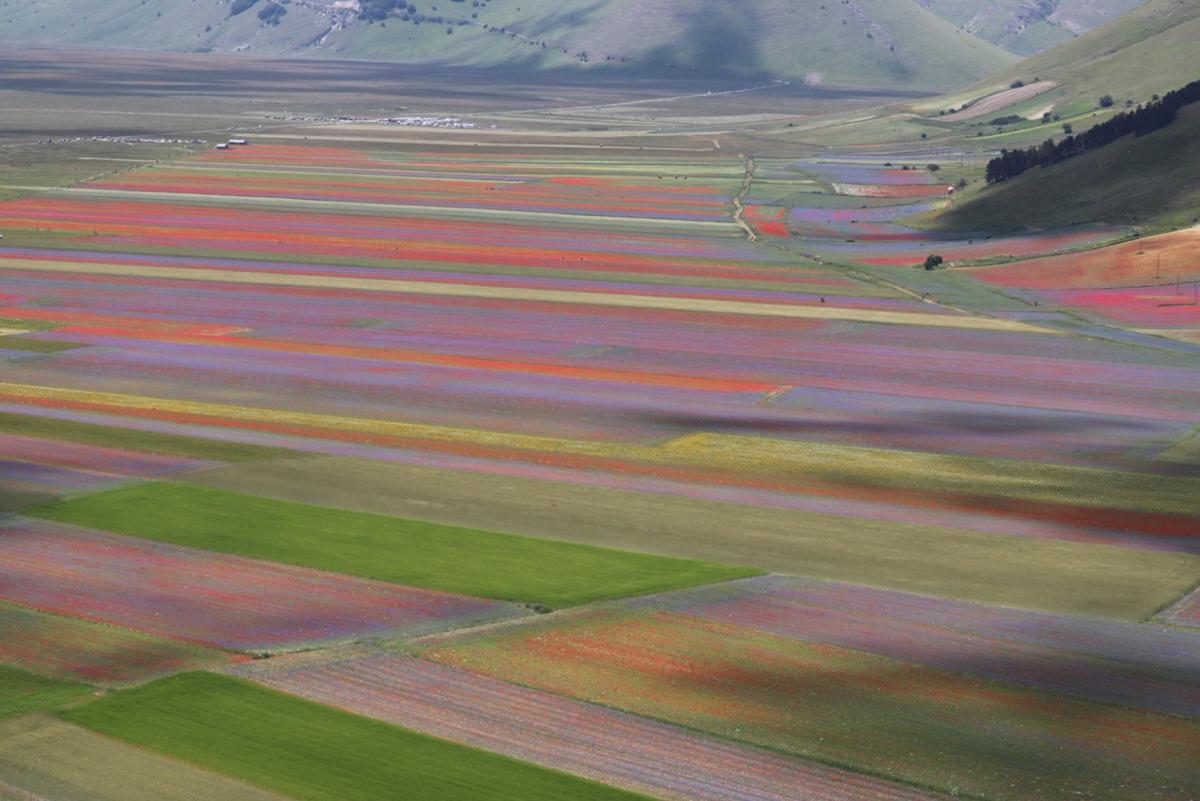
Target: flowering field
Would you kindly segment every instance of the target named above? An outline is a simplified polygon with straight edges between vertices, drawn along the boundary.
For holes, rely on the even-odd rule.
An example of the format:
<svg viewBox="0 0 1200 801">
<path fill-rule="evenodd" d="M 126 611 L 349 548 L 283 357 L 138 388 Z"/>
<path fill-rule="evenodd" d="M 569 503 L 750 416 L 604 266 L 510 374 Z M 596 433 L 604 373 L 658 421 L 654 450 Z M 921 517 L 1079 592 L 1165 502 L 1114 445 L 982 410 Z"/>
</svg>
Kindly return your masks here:
<svg viewBox="0 0 1200 801">
<path fill-rule="evenodd" d="M 994 601 L 1002 584 L 1014 593 L 1058 558 L 1033 542 L 1077 544 L 1079 564 L 1118 563 L 1110 547 L 1191 557 L 1196 552 L 1194 510 L 1166 497 L 1188 497 L 1188 476 L 1158 478 L 1153 459 L 1196 425 L 1200 382 L 1193 364 L 1170 354 L 1094 343 L 1009 316 L 968 313 L 774 247 L 781 243 L 836 259 L 921 261 L 930 243 L 896 222 L 928 203 L 803 191 L 776 205 L 748 203 L 747 222 L 762 235 L 751 244 L 733 222 L 732 200 L 746 166 L 735 154 L 545 157 L 496 149 L 254 145 L 113 175 L 98 183 L 6 202 L 0 318 L 35 329 L 20 339 L 71 349 L 5 361 L 0 412 L 36 418 L 45 426 L 99 425 L 151 434 L 406 464 L 794 511 L 819 535 L 834 519 L 871 522 L 871 541 L 900 558 L 913 558 L 908 531 L 955 540 L 968 563 L 1015 540 L 1032 568 L 1003 575 L 968 597 Z M 1172 598 L 1196 571 L 1183 559 L 1096 578 L 1079 571 L 1049 600 L 1055 610 L 1124 608 L 1135 617 Z M 962 570 L 948 564 L 920 576 L 864 575 L 853 548 L 835 558 L 816 535 L 795 557 L 828 577 L 923 589 L 944 582 L 962 593 Z M 823 181 L 925 187 L 928 173 L 862 164 L 821 164 Z M 57 493 L 111 486 L 52 464 L 21 480 L 24 498 L 39 481 Z M 1109 234 L 1089 229 L 1024 238 L 1020 246 L 1038 252 Z M 997 238 L 966 243 L 962 254 L 1008 252 L 1016 243 Z M 712 561 L 775 567 L 750 546 Z M 1147 492 L 1089 496 L 1092 479 Z M 1045 494 L 1019 482 L 1023 469 L 1065 492 Z M 1131 573 L 1160 577 L 1130 594 Z M 954 482 L 927 484 L 923 477 L 956 474 Z"/>
<path fill-rule="evenodd" d="M 107 684 L 139 680 L 176 671 L 215 666 L 230 660 L 230 655 L 171 640 L 156 638 L 121 628 L 0 604 L 0 663 L 69 680 Z"/>
<path fill-rule="evenodd" d="M 293 567 L 187 549 L 51 523 L 16 521 L 0 526 L 0 599 L 34 609 L 112 624 L 166 638 L 236 650 L 277 649 L 364 636 L 403 635 L 512 616 L 519 610 L 506 604 L 362 580 Z"/>
<path fill-rule="evenodd" d="M 641 609 L 663 609 L 718 623 L 729 623 L 808 642 L 824 643 L 950 671 L 981 676 L 1164 713 L 1200 716 L 1200 695 L 1191 678 L 1200 668 L 1200 646 L 1190 634 L 1171 628 L 1023 611 L 866 587 L 771 576 L 663 596 L 629 605 Z"/>
<path fill-rule="evenodd" d="M 212 53 L 177 57 L 156 79 L 146 52 L 119 68 L 103 53 L 88 57 L 120 93 L 85 96 L 58 61 L 9 97 L 22 112 L 0 128 L 0 719 L 0 798 L 21 801 L 380 801 L 950 801 L 1195 801 L 1200 781 L 1200 321 L 1190 295 L 1200 232 L 1147 236 L 1114 222 L 1002 233 L 931 230 L 968 192 L 996 138 L 960 139 L 951 126 L 889 106 L 866 108 L 837 86 L 657 78 L 558 76 L 542 88 L 520 89 L 507 69 L 478 72 L 239 58 L 199 73 L 189 101 L 168 90 Z M 436 125 L 384 124 L 399 104 L 450 118 Z M 92 138 L 90 119 L 142 135 Z"/>
<path fill-rule="evenodd" d="M 1076 309 L 1111 323 L 1169 334 L 1179 333 L 1183 339 L 1200 330 L 1200 296 L 1195 285 L 1200 278 L 1200 268 L 1196 256 L 1200 243 L 1200 229 L 1190 228 L 1184 230 L 1082 252 L 1021 261 L 972 271 L 973 276 L 986 282 L 1022 292 L 1046 305 Z"/>
<path fill-rule="evenodd" d="M 1095 799 L 1189 799 L 1199 776 L 1200 724 L 1194 717 L 1180 717 L 1043 691 L 1027 684 L 979 678 L 967 673 L 835 645 L 837 637 L 856 636 L 854 631 L 823 638 L 816 628 L 797 622 L 806 640 L 773 631 L 758 618 L 751 607 L 701 608 L 697 615 L 686 611 L 596 611 L 555 622 L 430 644 L 419 651 L 423 656 L 492 678 L 509 681 L 709 732 L 948 791 L 1032 801 L 1054 801 L 1084 796 Z M 1196 701 L 1185 676 L 1194 675 L 1195 648 L 1187 640 L 1193 663 L 1179 669 L 1176 693 Z"/>
<path fill-rule="evenodd" d="M 669 725 L 392 652 L 359 655 L 296 655 L 238 668 L 234 673 L 279 690 L 435 736 L 665 799 L 700 801 L 783 801 L 803 796 L 837 801 L 868 798 L 884 801 L 917 801 L 941 796 L 868 776 L 706 736 Z"/>
</svg>

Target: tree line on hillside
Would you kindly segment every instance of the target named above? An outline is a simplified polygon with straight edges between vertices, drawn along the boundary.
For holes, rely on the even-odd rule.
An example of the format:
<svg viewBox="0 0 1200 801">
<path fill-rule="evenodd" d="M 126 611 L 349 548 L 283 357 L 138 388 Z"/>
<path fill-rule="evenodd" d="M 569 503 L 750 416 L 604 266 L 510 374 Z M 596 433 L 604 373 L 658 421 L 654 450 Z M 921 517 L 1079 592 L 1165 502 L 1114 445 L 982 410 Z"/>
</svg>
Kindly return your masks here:
<svg viewBox="0 0 1200 801">
<path fill-rule="evenodd" d="M 1002 150 L 999 156 L 989 161 L 986 172 L 987 183 L 992 184 L 1012 178 L 1036 166 L 1045 167 L 1110 143 L 1130 133 L 1141 136 L 1165 127 L 1173 121 L 1179 108 L 1200 100 L 1200 79 L 1154 100 L 1144 106 L 1140 105 L 1130 111 L 1122 112 L 1078 135 L 1070 135 L 1058 142 L 1048 139 L 1039 146 L 1032 146 L 1024 150 Z"/>
</svg>

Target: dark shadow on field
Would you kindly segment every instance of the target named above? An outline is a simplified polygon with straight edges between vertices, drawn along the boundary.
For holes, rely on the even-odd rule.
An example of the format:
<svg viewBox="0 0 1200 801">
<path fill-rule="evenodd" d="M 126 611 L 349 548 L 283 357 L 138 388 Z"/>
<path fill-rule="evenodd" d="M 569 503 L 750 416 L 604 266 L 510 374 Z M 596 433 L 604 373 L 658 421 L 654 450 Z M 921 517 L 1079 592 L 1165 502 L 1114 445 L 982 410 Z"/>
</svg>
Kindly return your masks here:
<svg viewBox="0 0 1200 801">
<path fill-rule="evenodd" d="M 1027 415 L 995 413 L 933 412 L 883 419 L 843 420 L 824 420 L 792 414 L 785 416 L 774 414 L 717 413 L 705 414 L 690 412 L 653 412 L 627 414 L 629 420 L 664 428 L 681 434 L 699 431 L 752 434 L 820 434 L 913 436 L 951 433 L 1003 438 L 1018 434 L 1041 433 L 1124 432 L 1134 437 L 1147 435 L 1162 428 L 1146 421 L 1088 415 L 1050 414 Z"/>
</svg>

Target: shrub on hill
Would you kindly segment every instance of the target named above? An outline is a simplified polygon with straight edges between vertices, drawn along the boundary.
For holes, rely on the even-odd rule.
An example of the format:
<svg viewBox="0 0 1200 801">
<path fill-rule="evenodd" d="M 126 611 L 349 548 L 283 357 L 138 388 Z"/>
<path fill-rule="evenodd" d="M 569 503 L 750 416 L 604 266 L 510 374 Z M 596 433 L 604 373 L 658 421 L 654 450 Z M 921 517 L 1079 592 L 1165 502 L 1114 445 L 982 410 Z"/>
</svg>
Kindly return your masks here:
<svg viewBox="0 0 1200 801">
<path fill-rule="evenodd" d="M 287 8 L 278 2 L 272 1 L 258 11 L 258 18 L 267 24 L 277 25 L 282 17 L 287 14 Z"/>
<path fill-rule="evenodd" d="M 372 21 L 384 20 L 394 12 L 405 12 L 414 16 L 417 12 L 416 5 L 398 0 L 361 0 L 359 18 Z"/>
<path fill-rule="evenodd" d="M 256 4 L 259 0 L 232 0 L 229 16 L 235 16 L 248 10 Z"/>
</svg>

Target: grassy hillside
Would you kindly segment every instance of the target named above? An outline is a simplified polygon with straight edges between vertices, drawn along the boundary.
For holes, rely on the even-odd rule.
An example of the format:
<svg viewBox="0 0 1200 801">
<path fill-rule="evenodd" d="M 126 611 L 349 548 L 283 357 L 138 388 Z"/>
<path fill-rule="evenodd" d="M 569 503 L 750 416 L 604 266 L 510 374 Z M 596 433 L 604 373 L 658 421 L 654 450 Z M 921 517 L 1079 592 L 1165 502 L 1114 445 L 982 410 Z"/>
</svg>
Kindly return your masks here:
<svg viewBox="0 0 1200 801">
<path fill-rule="evenodd" d="M 478 3 L 414 0 L 418 16 L 391 12 L 376 21 L 367 21 L 327 0 L 293 0 L 275 24 L 259 18 L 271 0 L 260 0 L 236 15 L 228 0 L 113 0 L 100 4 L 84 0 L 8 0 L 0 14 L 0 40 L 81 44 L 183 51 L 213 50 L 373 59 L 415 63 L 526 66 L 536 68 L 616 67 L 644 72 L 700 71 L 835 84 L 936 88 L 954 86 L 993 73 L 1017 60 L 1014 56 L 942 19 L 913 0 L 761 0 L 736 4 L 711 0 L 488 0 Z"/>
<path fill-rule="evenodd" d="M 1104 24 L 1139 5 L 1142 0 L 1043 0 L 1039 2 L 1025 2 L 1021 0 L 921 0 L 921 4 L 945 19 L 982 38 L 1014 53 L 1028 56 L 1070 40 L 1091 29 Z"/>
<path fill-rule="evenodd" d="M 1148 225 L 1165 228 L 1194 224 L 1200 216 L 1200 103 L 1183 108 L 1173 124 L 1141 138 L 1130 136 L 1048 168 L 1036 168 L 1002 184 L 971 190 L 935 222 L 940 227 L 967 229 L 1031 227 L 1046 228 L 1085 222 L 1102 222 Z"/>
<path fill-rule="evenodd" d="M 1100 95 L 1111 94 L 1119 109 L 1126 101 L 1145 102 L 1155 93 L 1161 94 L 1200 78 L 1200 59 L 1196 54 L 1196 43 L 1200 41 L 1200 0 L 1151 0 L 1108 24 L 1015 65 L 957 94 L 920 104 L 920 111 L 956 108 L 1007 88 L 1015 81 L 1054 81 L 1057 87 L 1031 101 L 995 110 L 996 116 L 1048 108 L 1066 118 L 1092 112 Z"/>
</svg>

